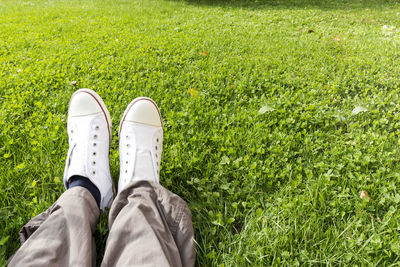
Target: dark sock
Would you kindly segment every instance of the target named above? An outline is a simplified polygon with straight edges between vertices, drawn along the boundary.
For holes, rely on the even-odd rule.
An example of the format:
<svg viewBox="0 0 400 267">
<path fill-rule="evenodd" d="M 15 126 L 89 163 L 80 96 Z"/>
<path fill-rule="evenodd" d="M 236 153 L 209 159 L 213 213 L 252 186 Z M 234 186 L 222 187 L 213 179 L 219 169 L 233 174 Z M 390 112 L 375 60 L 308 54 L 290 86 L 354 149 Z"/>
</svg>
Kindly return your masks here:
<svg viewBox="0 0 400 267">
<path fill-rule="evenodd" d="M 73 187 L 80 186 L 86 188 L 92 195 L 96 201 L 97 204 L 100 208 L 100 201 L 101 197 L 99 189 L 87 178 L 82 176 L 76 175 L 74 176 L 72 176 L 69 180 L 69 184 L 68 189 L 72 188 Z"/>
</svg>

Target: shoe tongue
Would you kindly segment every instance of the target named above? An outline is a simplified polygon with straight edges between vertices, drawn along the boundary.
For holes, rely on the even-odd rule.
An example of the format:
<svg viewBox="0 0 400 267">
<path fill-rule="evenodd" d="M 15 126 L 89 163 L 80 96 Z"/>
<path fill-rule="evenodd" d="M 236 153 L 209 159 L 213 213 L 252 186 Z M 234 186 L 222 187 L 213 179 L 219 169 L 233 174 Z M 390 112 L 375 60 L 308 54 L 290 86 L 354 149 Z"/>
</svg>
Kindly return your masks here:
<svg viewBox="0 0 400 267">
<path fill-rule="evenodd" d="M 78 118 L 74 118 L 74 124 L 71 123 L 71 128 L 74 132 L 73 137 L 72 135 L 73 141 L 72 145 L 73 147 L 70 153 L 69 160 L 68 180 L 71 176 L 78 175 L 88 177 L 89 174 L 87 168 L 87 155 L 88 137 L 88 133 L 90 133 L 90 127 L 92 118 L 84 117 L 80 117 Z"/>
<path fill-rule="evenodd" d="M 71 152 L 69 160 L 70 160 L 69 165 L 70 167 L 68 173 L 68 179 L 73 176 L 76 175 L 87 176 L 85 169 L 85 159 L 83 158 L 84 154 L 82 151 L 79 151 L 79 145 L 75 144 Z"/>
<path fill-rule="evenodd" d="M 154 166 L 150 150 L 146 150 L 138 149 L 136 154 L 135 167 L 133 177 L 134 180 L 149 180 L 156 181 L 156 178 Z"/>
</svg>

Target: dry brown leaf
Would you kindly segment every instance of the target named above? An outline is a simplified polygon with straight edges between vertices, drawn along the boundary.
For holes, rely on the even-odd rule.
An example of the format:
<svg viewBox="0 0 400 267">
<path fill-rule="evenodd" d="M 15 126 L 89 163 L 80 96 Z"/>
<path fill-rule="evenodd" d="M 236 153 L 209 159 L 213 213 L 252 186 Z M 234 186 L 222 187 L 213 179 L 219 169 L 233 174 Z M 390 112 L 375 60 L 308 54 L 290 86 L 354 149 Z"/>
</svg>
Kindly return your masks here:
<svg viewBox="0 0 400 267">
<path fill-rule="evenodd" d="M 192 97 L 196 97 L 198 95 L 198 91 L 196 89 L 192 88 L 190 88 L 189 92 Z"/>
<path fill-rule="evenodd" d="M 364 190 L 362 192 L 361 190 L 360 197 L 362 199 L 364 199 L 368 202 L 372 201 L 372 200 L 369 196 L 367 192 Z"/>
</svg>

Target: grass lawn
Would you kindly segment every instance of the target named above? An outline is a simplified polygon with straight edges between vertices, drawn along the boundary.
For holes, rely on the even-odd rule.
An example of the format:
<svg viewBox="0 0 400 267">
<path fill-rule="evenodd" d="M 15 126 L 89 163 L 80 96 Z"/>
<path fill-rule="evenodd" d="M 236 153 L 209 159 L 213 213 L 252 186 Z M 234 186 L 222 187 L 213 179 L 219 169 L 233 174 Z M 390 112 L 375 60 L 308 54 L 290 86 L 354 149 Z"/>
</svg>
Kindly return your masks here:
<svg viewBox="0 0 400 267">
<path fill-rule="evenodd" d="M 134 97 L 147 95 L 159 103 L 164 119 L 165 140 L 160 179 L 163 185 L 186 200 L 192 212 L 197 244 L 197 262 L 199 266 L 322 265 L 389 265 L 400 261 L 400 3 L 396 1 L 351 0 L 325 1 L 263 0 L 209 1 L 123 0 L 107 1 L 0 0 L 0 266 L 19 246 L 18 230 L 32 217 L 47 209 L 64 191 L 62 179 L 67 148 L 66 118 L 69 98 L 77 88 L 91 88 L 101 94 L 113 118 L 113 139 L 110 158 L 113 177 L 117 183 L 119 167 L 117 130 L 123 111 Z M 103 214 L 96 232 L 99 264 L 107 235 L 107 216 Z M 359 197 L 364 190 L 369 196 Z"/>
</svg>

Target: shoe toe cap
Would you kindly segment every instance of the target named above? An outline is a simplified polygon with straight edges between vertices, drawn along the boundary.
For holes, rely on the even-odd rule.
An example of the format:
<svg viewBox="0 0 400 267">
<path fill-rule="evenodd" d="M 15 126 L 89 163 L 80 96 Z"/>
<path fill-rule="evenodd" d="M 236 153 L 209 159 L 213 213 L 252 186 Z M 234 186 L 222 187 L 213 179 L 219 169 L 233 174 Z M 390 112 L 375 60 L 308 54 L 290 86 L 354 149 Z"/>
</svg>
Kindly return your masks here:
<svg viewBox="0 0 400 267">
<path fill-rule="evenodd" d="M 75 94 L 71 99 L 70 105 L 69 108 L 69 116 L 81 116 L 99 113 L 99 112 L 103 112 L 100 105 L 97 101 L 94 96 L 93 97 L 90 93 L 83 91 L 82 91 L 75 93 Z"/>
<path fill-rule="evenodd" d="M 149 99 L 145 98 L 135 101 L 134 103 L 131 107 L 126 116 L 125 120 L 127 121 L 145 124 L 153 126 L 162 126 L 162 124 L 158 108 L 155 103 Z"/>
</svg>

